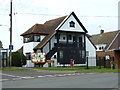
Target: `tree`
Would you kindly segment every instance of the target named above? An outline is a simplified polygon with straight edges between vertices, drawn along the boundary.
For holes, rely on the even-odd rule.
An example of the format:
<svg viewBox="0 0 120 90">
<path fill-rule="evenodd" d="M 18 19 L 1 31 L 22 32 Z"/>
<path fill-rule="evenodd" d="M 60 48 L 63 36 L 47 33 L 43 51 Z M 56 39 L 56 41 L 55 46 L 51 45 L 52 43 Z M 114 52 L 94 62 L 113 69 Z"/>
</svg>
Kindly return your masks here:
<svg viewBox="0 0 120 90">
<path fill-rule="evenodd" d="M 26 57 L 21 53 L 17 51 L 16 52 L 12 52 L 12 66 L 21 67 L 23 66 L 21 65 L 26 65 Z"/>
<path fill-rule="evenodd" d="M 0 48 L 3 48 L 2 42 L 0 40 Z"/>
</svg>

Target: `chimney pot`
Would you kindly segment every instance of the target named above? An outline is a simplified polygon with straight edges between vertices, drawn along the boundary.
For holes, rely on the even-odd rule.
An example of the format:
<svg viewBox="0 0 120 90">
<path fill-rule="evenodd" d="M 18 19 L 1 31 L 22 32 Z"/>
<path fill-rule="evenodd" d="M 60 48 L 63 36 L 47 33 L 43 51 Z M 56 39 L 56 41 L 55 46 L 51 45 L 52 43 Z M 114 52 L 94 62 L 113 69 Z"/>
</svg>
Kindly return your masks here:
<svg viewBox="0 0 120 90">
<path fill-rule="evenodd" d="M 104 32 L 104 30 L 100 30 L 100 34 L 103 34 Z"/>
</svg>

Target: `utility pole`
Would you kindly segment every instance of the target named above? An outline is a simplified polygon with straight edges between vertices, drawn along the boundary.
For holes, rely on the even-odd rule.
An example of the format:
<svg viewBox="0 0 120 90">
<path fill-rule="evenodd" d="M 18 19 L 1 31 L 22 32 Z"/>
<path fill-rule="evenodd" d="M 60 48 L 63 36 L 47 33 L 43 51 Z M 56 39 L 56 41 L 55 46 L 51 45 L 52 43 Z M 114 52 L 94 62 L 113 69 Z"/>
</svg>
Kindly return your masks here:
<svg viewBox="0 0 120 90">
<path fill-rule="evenodd" d="M 9 54 L 10 66 L 12 66 L 12 51 L 13 47 L 12 42 L 12 0 L 10 0 L 10 15 L 9 13 L 10 19 L 10 46 L 9 44 L 10 53 Z"/>
</svg>

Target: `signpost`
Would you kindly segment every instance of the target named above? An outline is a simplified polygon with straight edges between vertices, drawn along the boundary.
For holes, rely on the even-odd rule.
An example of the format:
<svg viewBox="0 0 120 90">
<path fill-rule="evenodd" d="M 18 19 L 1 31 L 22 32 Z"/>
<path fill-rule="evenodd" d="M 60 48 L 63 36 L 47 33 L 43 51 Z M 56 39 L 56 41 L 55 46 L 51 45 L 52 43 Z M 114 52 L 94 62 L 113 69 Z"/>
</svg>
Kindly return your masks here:
<svg viewBox="0 0 120 90">
<path fill-rule="evenodd" d="M 13 50 L 13 45 L 9 45 L 9 50 Z"/>
</svg>

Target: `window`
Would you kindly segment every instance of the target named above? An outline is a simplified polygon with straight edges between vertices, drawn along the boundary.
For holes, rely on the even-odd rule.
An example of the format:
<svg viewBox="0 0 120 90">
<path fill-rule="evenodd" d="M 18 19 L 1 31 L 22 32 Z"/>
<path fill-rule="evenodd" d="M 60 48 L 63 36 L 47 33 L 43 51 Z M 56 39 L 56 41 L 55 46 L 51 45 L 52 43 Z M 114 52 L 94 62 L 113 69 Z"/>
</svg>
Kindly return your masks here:
<svg viewBox="0 0 120 90">
<path fill-rule="evenodd" d="M 40 36 L 34 36 L 34 41 L 36 42 L 40 42 Z"/>
<path fill-rule="evenodd" d="M 55 60 L 57 58 L 55 54 L 54 57 Z"/>
<path fill-rule="evenodd" d="M 82 50 L 82 58 L 86 57 L 85 56 L 85 52 L 86 51 Z"/>
<path fill-rule="evenodd" d="M 102 48 L 103 49 L 104 49 L 103 45 Z"/>
<path fill-rule="evenodd" d="M 27 60 L 31 60 L 31 53 L 26 53 L 26 58 Z"/>
<path fill-rule="evenodd" d="M 28 42 L 28 38 L 25 38 L 24 36 L 24 43 L 27 43 Z"/>
<path fill-rule="evenodd" d="M 89 54 L 89 51 L 86 51 L 86 55 L 88 58 Z"/>
<path fill-rule="evenodd" d="M 63 37 L 63 40 L 65 40 L 65 37 Z"/>
<path fill-rule="evenodd" d="M 30 37 L 24 37 L 24 43 L 30 42 L 34 41 L 34 37 L 32 36 L 28 36 Z"/>
<path fill-rule="evenodd" d="M 99 50 L 101 50 L 101 47 L 99 47 Z"/>
<path fill-rule="evenodd" d="M 63 51 L 60 51 L 60 59 L 63 59 Z"/>
<path fill-rule="evenodd" d="M 75 27 L 75 23 L 72 21 L 70 22 L 69 23 L 70 28 L 71 27 Z"/>
<path fill-rule="evenodd" d="M 107 54 L 105 57 L 106 60 L 109 60 L 110 58 L 109 54 L 108 56 Z"/>
<path fill-rule="evenodd" d="M 72 35 L 68 35 L 68 40 L 72 40 Z"/>
<path fill-rule="evenodd" d="M 82 37 L 79 37 L 79 42 L 82 42 Z"/>
</svg>

